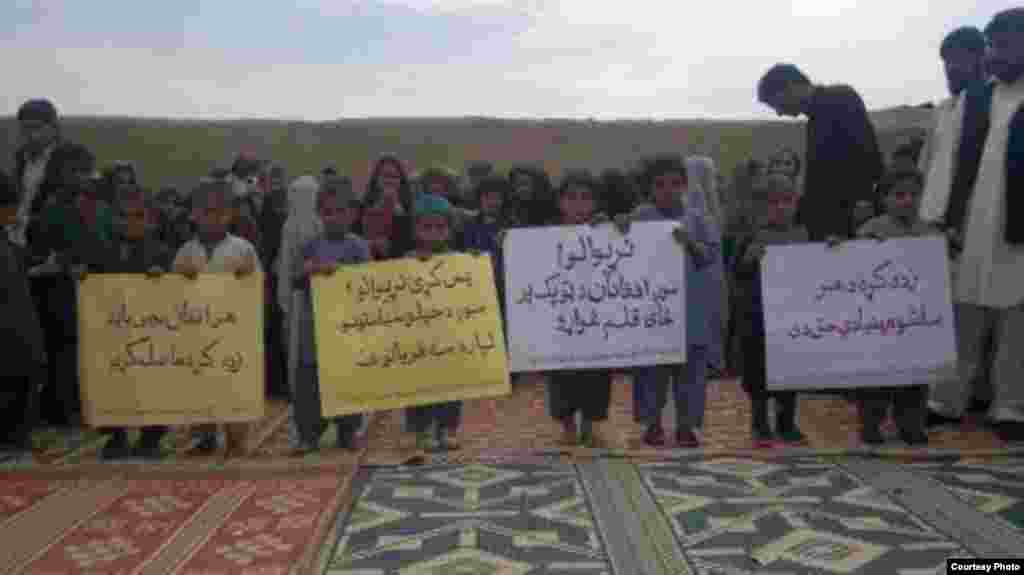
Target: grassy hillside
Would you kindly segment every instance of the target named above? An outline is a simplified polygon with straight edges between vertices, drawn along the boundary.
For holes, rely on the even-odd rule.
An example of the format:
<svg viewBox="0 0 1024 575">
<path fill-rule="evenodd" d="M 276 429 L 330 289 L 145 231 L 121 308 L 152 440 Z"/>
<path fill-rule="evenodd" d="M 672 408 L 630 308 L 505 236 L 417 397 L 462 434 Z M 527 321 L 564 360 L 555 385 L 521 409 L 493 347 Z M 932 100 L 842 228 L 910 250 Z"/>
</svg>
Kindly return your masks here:
<svg viewBox="0 0 1024 575">
<path fill-rule="evenodd" d="M 503 169 L 517 162 L 542 163 L 554 175 L 566 168 L 588 168 L 625 167 L 644 155 L 667 151 L 708 154 L 716 159 L 721 169 L 730 172 L 736 164 L 750 157 L 765 157 L 781 147 L 803 148 L 803 124 L 788 122 L 677 121 L 657 122 L 520 121 L 485 119 L 388 119 L 346 120 L 330 123 L 310 123 L 263 121 L 207 122 L 120 118 L 66 118 L 62 126 L 68 138 L 89 145 L 103 164 L 118 160 L 133 160 L 140 168 L 143 182 L 149 186 L 174 185 L 188 186 L 215 165 L 223 165 L 241 148 L 281 161 L 292 175 L 315 172 L 331 161 L 362 185 L 374 157 L 383 152 L 395 152 L 418 168 L 439 162 L 461 170 L 468 161 L 489 159 Z M 927 125 L 929 112 L 918 108 L 881 111 L 873 115 L 887 154 L 914 130 Z M 0 158 L 8 170 L 17 140 L 16 121 L 10 118 L 0 120 Z"/>
</svg>

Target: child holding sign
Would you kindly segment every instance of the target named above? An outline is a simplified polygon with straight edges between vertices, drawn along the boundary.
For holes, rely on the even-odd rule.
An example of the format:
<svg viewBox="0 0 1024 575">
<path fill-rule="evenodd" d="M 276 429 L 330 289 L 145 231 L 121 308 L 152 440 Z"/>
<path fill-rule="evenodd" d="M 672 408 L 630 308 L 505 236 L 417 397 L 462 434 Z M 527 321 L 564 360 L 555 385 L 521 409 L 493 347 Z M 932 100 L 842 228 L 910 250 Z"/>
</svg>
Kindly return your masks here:
<svg viewBox="0 0 1024 575">
<path fill-rule="evenodd" d="M 129 274 L 146 274 L 152 277 L 157 277 L 168 269 L 172 254 L 169 248 L 156 238 L 156 230 L 150 230 L 150 222 L 154 222 L 156 215 L 143 190 L 136 184 L 121 184 L 116 187 L 115 209 L 117 218 L 110 261 L 104 267 L 104 273 Z M 129 445 L 127 430 L 123 428 L 112 428 L 108 430 L 111 436 L 100 453 L 102 459 L 116 459 L 131 456 L 146 458 L 160 458 L 160 443 L 167 430 L 162 426 L 148 426 L 143 428 L 138 444 L 133 448 Z"/>
<path fill-rule="evenodd" d="M 742 386 L 751 398 L 752 430 L 755 444 L 766 445 L 773 439 L 773 432 L 768 422 L 767 401 L 773 397 L 776 402 L 776 419 L 775 434 L 786 443 L 801 443 L 805 438 L 796 424 L 797 408 L 797 397 L 794 391 L 779 391 L 769 392 L 766 388 L 766 350 L 761 279 L 761 262 L 767 246 L 809 242 L 807 229 L 795 224 L 795 215 L 799 196 L 791 179 L 781 173 L 760 177 L 753 188 L 755 202 L 765 207 L 760 212 L 761 220 L 753 234 L 739 245 L 741 258 L 736 267 L 736 276 L 738 328 L 742 339 L 743 357 Z"/>
<path fill-rule="evenodd" d="M 370 260 L 370 244 L 350 231 L 358 216 L 359 199 L 353 193 L 351 179 L 339 176 L 328 176 L 321 184 L 317 197 L 317 209 L 323 229 L 321 236 L 310 241 L 302 249 L 302 258 L 297 260 L 294 272 L 295 288 L 303 291 L 303 310 L 298 310 L 299 371 L 296 383 L 294 407 L 301 451 L 315 450 L 326 426 L 322 416 L 315 332 L 309 279 L 311 275 L 332 275 L 339 266 L 366 262 Z M 335 418 L 338 448 L 352 448 L 354 435 L 363 421 L 360 413 Z"/>
<path fill-rule="evenodd" d="M 668 388 L 671 383 L 676 412 L 676 442 L 681 447 L 698 447 L 699 443 L 695 430 L 702 427 L 706 400 L 706 381 L 711 324 L 714 320 L 712 294 L 699 288 L 701 275 L 710 272 L 709 266 L 718 255 L 718 247 L 709 241 L 707 214 L 687 209 L 686 200 L 688 181 L 686 168 L 682 158 L 666 156 L 652 159 L 646 167 L 642 179 L 654 203 L 640 205 L 630 214 L 623 214 L 615 219 L 620 232 L 627 233 L 630 221 L 679 221 L 684 225 L 673 230 L 673 237 L 686 251 L 686 286 L 687 324 L 686 328 L 687 360 L 686 365 L 662 365 L 641 367 L 634 370 L 634 404 L 638 410 L 634 417 L 647 426 L 643 439 L 647 445 L 663 446 L 666 441 L 661 421 L 661 414 L 667 402 Z"/>
<path fill-rule="evenodd" d="M 34 413 L 37 396 L 32 390 L 44 373 L 45 353 L 42 330 L 29 290 L 22 252 L 9 236 L 5 236 L 0 243 L 0 283 L 5 294 L 1 313 L 4 320 L 0 326 L 0 344 L 8 354 L 3 375 L 0 379 L 0 450 L 26 451 L 30 446 L 30 433 L 35 422 Z M 15 186 L 5 173 L 0 172 L 0 225 L 7 226 L 16 224 L 19 200 Z"/>
<path fill-rule="evenodd" d="M 433 256 L 448 252 L 451 248 L 451 230 L 453 222 L 452 207 L 447 200 L 439 196 L 420 193 L 415 199 L 412 217 L 413 227 L 413 236 L 417 248 L 407 255 L 425 261 Z M 405 410 L 406 426 L 417 435 L 417 448 L 425 450 L 451 450 L 458 449 L 458 445 L 451 437 L 460 424 L 462 401 L 451 401 L 435 404 L 410 407 Z"/>
<path fill-rule="evenodd" d="M 200 273 L 233 273 L 239 277 L 262 271 L 258 255 L 253 245 L 243 238 L 232 235 L 228 231 L 233 219 L 233 191 L 231 182 L 221 180 L 209 180 L 201 184 L 192 194 L 192 210 L 197 229 L 197 235 L 179 249 L 172 265 L 173 271 L 194 279 Z M 197 430 L 198 440 L 195 450 L 204 454 L 213 453 L 218 447 L 216 424 L 200 425 Z M 244 435 L 247 424 L 228 424 L 225 430 L 226 445 L 229 451 L 242 451 L 244 447 Z"/>
<path fill-rule="evenodd" d="M 502 252 L 503 233 L 507 225 L 503 210 L 506 201 L 512 190 L 506 179 L 496 176 L 488 176 L 476 185 L 475 194 L 479 209 L 479 214 L 464 223 L 457 236 L 456 248 L 461 251 L 473 251 L 490 254 L 494 272 L 494 276 L 500 312 L 503 322 L 505 317 L 504 282 L 504 270 Z"/>
<path fill-rule="evenodd" d="M 593 423 L 607 420 L 611 398 L 611 372 L 604 369 L 552 371 L 548 379 L 548 398 L 551 415 L 562 424 L 563 442 L 573 444 L 579 442 L 588 447 L 600 446 L 603 442 Z M 557 190 L 556 197 L 560 224 L 568 226 L 587 225 L 594 221 L 600 187 L 600 183 L 587 172 L 569 172 Z M 577 410 L 582 416 L 582 425 L 578 438 L 575 418 Z"/>
<path fill-rule="evenodd" d="M 883 203 L 885 213 L 866 222 L 858 231 L 858 236 L 880 240 L 892 238 L 922 236 L 942 233 L 937 229 L 918 218 L 918 206 L 923 190 L 923 178 L 921 173 L 912 168 L 897 168 L 889 171 L 880 182 L 878 190 Z M 885 441 L 880 431 L 880 425 L 892 403 L 901 438 L 909 445 L 927 445 L 928 439 L 924 430 L 926 410 L 927 386 L 912 385 L 893 388 L 866 389 L 858 391 L 861 407 L 862 440 L 868 444 L 880 444 Z"/>
</svg>

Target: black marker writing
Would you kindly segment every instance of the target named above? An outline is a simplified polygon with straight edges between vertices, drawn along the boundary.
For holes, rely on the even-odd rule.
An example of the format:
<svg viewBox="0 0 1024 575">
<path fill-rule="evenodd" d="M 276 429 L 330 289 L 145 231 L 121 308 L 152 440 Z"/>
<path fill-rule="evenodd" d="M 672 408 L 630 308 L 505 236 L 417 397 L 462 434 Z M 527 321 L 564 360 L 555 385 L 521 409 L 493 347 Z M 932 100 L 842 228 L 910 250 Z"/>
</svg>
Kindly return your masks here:
<svg viewBox="0 0 1024 575">
<path fill-rule="evenodd" d="M 182 326 L 193 327 L 207 327 L 215 329 L 225 325 L 233 325 L 238 323 L 238 317 L 234 311 L 216 312 L 210 304 L 191 305 L 187 300 L 175 307 L 171 313 L 162 313 L 146 312 L 139 314 L 130 313 L 127 304 L 123 303 L 108 316 L 108 327 L 123 329 L 163 329 L 174 332 L 179 330 Z"/>
<path fill-rule="evenodd" d="M 478 332 L 474 332 L 473 339 L 467 342 L 461 340 L 444 342 L 436 340 L 428 343 L 421 340 L 405 349 L 399 341 L 395 340 L 385 352 L 379 353 L 375 352 L 365 353 L 363 358 L 355 363 L 358 367 L 374 368 L 407 367 L 431 359 L 441 359 L 451 355 L 460 354 L 464 356 L 483 356 L 496 348 L 497 344 L 493 331 L 483 335 Z"/>
<path fill-rule="evenodd" d="M 859 307 L 857 318 L 839 321 L 829 321 L 819 316 L 815 326 L 796 324 L 787 333 L 793 340 L 802 338 L 818 340 L 831 336 L 845 339 L 853 335 L 902 336 L 913 328 L 940 327 L 945 322 L 941 315 L 929 317 L 925 304 L 910 305 L 906 315 L 895 315 L 866 317 L 864 307 Z"/>
<path fill-rule="evenodd" d="M 605 248 L 599 247 L 591 235 L 581 235 L 577 237 L 578 250 L 574 252 L 566 245 L 561 242 L 556 243 L 556 263 L 561 270 L 570 271 L 579 263 L 589 261 L 595 269 L 604 266 L 609 270 L 617 270 L 619 263 L 624 259 L 631 258 L 635 253 L 635 245 L 627 236 L 621 239 L 621 245 L 615 246 L 611 240 Z"/>
<path fill-rule="evenodd" d="M 834 293 L 861 294 L 868 302 L 873 302 L 878 292 L 902 290 L 912 293 L 917 293 L 919 279 L 915 272 L 908 267 L 902 271 L 890 260 L 886 260 L 873 268 L 870 279 L 862 277 L 852 280 L 832 280 L 820 284 L 815 297 L 815 301 L 819 302 Z"/>
<path fill-rule="evenodd" d="M 369 328 L 387 326 L 400 326 L 406 328 L 410 328 L 418 324 L 428 328 L 434 321 L 452 321 L 461 323 L 472 319 L 486 312 L 488 308 L 484 305 L 468 305 L 453 307 L 426 307 L 421 300 L 416 300 L 416 310 L 412 311 L 389 313 L 382 307 L 378 307 L 375 312 L 364 312 L 353 318 L 344 320 L 337 326 L 337 332 L 343 336 L 353 331 L 363 333 Z"/>
<path fill-rule="evenodd" d="M 559 271 L 545 278 L 543 288 L 539 289 L 530 284 L 522 289 L 516 304 L 523 305 L 531 305 L 537 300 L 545 301 L 552 307 L 584 303 L 598 304 L 610 300 L 621 300 L 625 301 L 646 300 L 655 302 L 664 301 L 680 292 L 679 288 L 671 284 L 655 285 L 647 278 L 634 280 L 627 279 L 625 275 L 616 270 L 602 270 L 600 279 L 588 282 L 574 282 Z"/>
<path fill-rule="evenodd" d="M 151 337 L 147 336 L 133 340 L 125 345 L 123 353 L 114 356 L 110 362 L 111 371 L 123 375 L 128 369 L 161 367 L 186 368 L 196 375 L 202 374 L 204 370 L 214 370 L 219 369 L 232 374 L 240 372 L 244 365 L 244 358 L 240 352 L 219 356 L 214 353 L 222 339 L 216 339 L 201 348 L 197 354 L 182 351 L 174 343 L 170 344 L 168 351 L 158 353 L 156 344 Z"/>
<path fill-rule="evenodd" d="M 600 328 L 604 339 L 608 340 L 614 330 L 637 329 L 641 328 L 650 329 L 669 327 L 676 323 L 670 308 L 663 302 L 659 301 L 647 306 L 646 309 L 625 303 L 615 312 L 614 317 L 605 317 L 595 308 L 590 308 L 589 312 L 582 311 L 579 307 L 573 307 L 571 312 L 563 312 L 558 314 L 555 319 L 555 330 L 567 336 L 582 336 L 590 330 Z"/>
<path fill-rule="evenodd" d="M 357 282 L 350 281 L 346 283 L 346 292 L 355 294 L 359 303 L 370 301 L 378 303 L 394 303 L 402 293 L 430 298 L 434 290 L 445 289 L 453 289 L 461 285 L 472 288 L 473 282 L 472 273 L 456 273 L 448 277 L 442 272 L 446 264 L 444 259 L 438 258 L 436 262 L 431 263 L 426 276 L 413 275 L 402 273 L 396 278 L 389 278 L 383 279 L 371 274 L 362 275 Z"/>
</svg>

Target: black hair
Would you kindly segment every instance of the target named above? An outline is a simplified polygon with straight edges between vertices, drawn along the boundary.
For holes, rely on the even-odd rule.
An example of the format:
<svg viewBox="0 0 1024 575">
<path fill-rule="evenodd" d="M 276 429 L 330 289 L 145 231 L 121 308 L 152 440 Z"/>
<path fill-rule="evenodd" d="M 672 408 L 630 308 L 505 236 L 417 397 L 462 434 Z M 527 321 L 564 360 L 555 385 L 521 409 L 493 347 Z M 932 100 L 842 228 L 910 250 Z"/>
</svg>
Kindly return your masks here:
<svg viewBox="0 0 1024 575">
<path fill-rule="evenodd" d="M 880 199 L 884 199 L 899 183 L 910 180 L 922 188 L 924 181 L 923 174 L 918 170 L 914 168 L 903 166 L 894 166 L 887 170 L 879 182 L 877 192 Z"/>
<path fill-rule="evenodd" d="M 1019 34 L 1024 33 L 1024 8 L 1020 7 L 1006 9 L 996 14 L 986 27 L 984 33 L 990 40 L 993 35 L 1004 34 Z"/>
<path fill-rule="evenodd" d="M 190 203 L 192 208 L 204 208 L 208 206 L 211 197 L 222 196 L 226 206 L 234 206 L 235 195 L 231 183 L 225 180 L 208 179 L 200 183 L 190 196 Z"/>
<path fill-rule="evenodd" d="M 58 113 L 54 105 L 49 100 L 43 99 L 33 99 L 25 102 L 19 107 L 16 118 L 19 122 L 29 120 L 36 120 L 47 124 L 54 125 L 58 124 Z"/>
<path fill-rule="evenodd" d="M 532 193 L 531 199 L 524 204 L 516 200 L 514 194 L 509 197 L 510 201 L 506 202 L 506 209 L 511 218 L 521 225 L 534 226 L 544 225 L 556 217 L 558 213 L 554 191 L 550 177 L 542 168 L 535 166 L 523 164 L 512 167 L 507 177 L 510 186 L 514 188 L 516 179 L 525 176 L 531 181 Z"/>
<path fill-rule="evenodd" d="M 649 193 L 653 188 L 654 180 L 660 176 L 671 173 L 679 173 L 683 180 L 684 184 L 688 185 L 688 173 L 686 168 L 685 161 L 682 156 L 673 154 L 665 154 L 650 158 L 643 162 L 642 179 L 642 186 Z"/>
<path fill-rule="evenodd" d="M 69 143 L 64 149 L 63 156 L 64 166 L 91 173 L 95 170 L 96 163 L 96 159 L 93 153 L 83 145 L 75 143 Z"/>
<path fill-rule="evenodd" d="M 949 56 L 951 51 L 958 50 L 963 50 L 980 57 L 985 55 L 987 45 L 987 41 L 983 32 L 978 28 L 969 26 L 965 26 L 956 29 L 949 33 L 943 40 L 940 47 L 940 58 L 945 59 Z"/>
<path fill-rule="evenodd" d="M 318 211 L 325 200 L 331 197 L 340 199 L 345 207 L 354 207 L 360 205 L 360 200 L 354 195 L 352 180 L 346 176 L 335 176 L 327 176 L 321 183 L 317 192 L 316 205 Z"/>
<path fill-rule="evenodd" d="M 504 202 L 512 194 L 512 187 L 509 181 L 505 178 L 495 175 L 491 175 L 484 178 L 478 182 L 473 191 L 474 198 L 478 201 L 486 193 L 497 192 Z"/>
<path fill-rule="evenodd" d="M 796 184 L 792 178 L 784 174 L 778 173 L 771 173 L 756 178 L 752 183 L 751 189 L 753 198 L 758 199 L 776 193 L 796 193 Z"/>
<path fill-rule="evenodd" d="M 592 192 L 595 201 L 599 206 L 602 199 L 602 186 L 599 180 L 592 175 L 588 170 L 582 169 L 566 171 L 556 191 L 555 198 L 556 204 L 560 197 L 571 188 L 576 187 L 584 187 L 588 189 Z"/>
<path fill-rule="evenodd" d="M 10 206 L 19 204 L 19 199 L 17 189 L 13 181 L 6 172 L 0 170 L 0 206 L 8 207 Z"/>
<path fill-rule="evenodd" d="M 636 196 L 634 187 L 626 173 L 618 169 L 607 169 L 602 172 L 600 177 L 603 189 L 604 210 L 610 217 L 631 212 L 635 206 Z"/>
<path fill-rule="evenodd" d="M 398 199 L 404 210 L 408 213 L 412 213 L 412 196 L 410 182 L 404 165 L 396 155 L 386 154 L 380 156 L 375 163 L 364 195 L 364 206 L 374 206 L 383 194 L 378 182 L 380 170 L 384 164 L 392 164 L 398 172 L 400 181 L 398 193 Z"/>
<path fill-rule="evenodd" d="M 792 64 L 780 63 L 773 66 L 763 74 L 758 83 L 757 90 L 757 97 L 760 102 L 765 103 L 771 98 L 792 84 L 810 85 L 810 80 L 799 68 Z"/>
<path fill-rule="evenodd" d="M 487 161 L 477 161 L 471 163 L 467 168 L 467 175 L 472 178 L 479 179 L 494 174 L 495 170 L 493 164 Z"/>
</svg>

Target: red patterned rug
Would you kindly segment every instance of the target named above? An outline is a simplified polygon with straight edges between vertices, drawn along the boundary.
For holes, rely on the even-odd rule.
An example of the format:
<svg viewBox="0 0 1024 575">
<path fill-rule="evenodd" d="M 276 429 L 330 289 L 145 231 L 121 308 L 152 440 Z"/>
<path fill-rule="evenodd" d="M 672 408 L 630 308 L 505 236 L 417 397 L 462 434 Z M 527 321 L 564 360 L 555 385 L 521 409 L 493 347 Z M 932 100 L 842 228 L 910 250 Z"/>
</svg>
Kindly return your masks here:
<svg viewBox="0 0 1024 575">
<path fill-rule="evenodd" d="M 317 551 L 340 507 L 347 501 L 351 473 L 326 473 L 244 479 L 237 474 L 121 477 L 108 479 L 68 479 L 55 475 L 41 478 L 39 474 L 0 474 L 0 573 L 22 573 L 36 575 L 94 574 L 271 575 L 308 572 L 313 566 Z"/>
</svg>

